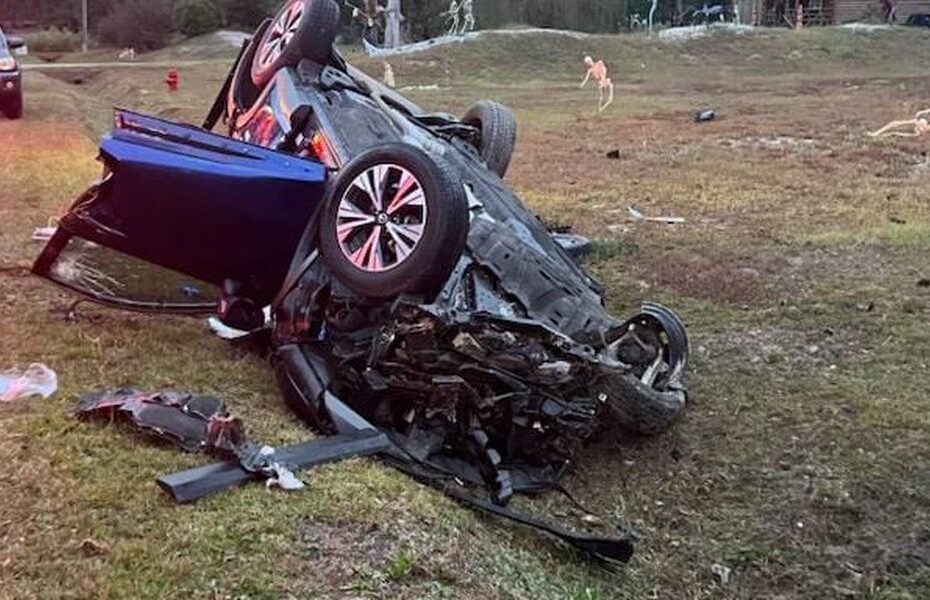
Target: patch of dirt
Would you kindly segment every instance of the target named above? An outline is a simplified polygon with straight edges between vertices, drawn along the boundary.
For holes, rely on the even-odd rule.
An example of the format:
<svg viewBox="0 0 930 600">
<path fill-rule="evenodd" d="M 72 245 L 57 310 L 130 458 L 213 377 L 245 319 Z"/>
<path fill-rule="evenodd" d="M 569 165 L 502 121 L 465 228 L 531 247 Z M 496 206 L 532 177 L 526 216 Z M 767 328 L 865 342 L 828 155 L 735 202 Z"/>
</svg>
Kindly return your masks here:
<svg viewBox="0 0 930 600">
<path fill-rule="evenodd" d="M 100 78 L 102 71 L 99 69 L 77 68 L 71 69 L 52 70 L 45 73 L 48 77 L 73 85 L 80 86 L 88 84 L 93 82 Z"/>
<path fill-rule="evenodd" d="M 716 365 L 715 369 L 721 372 L 734 371 L 742 372 L 755 368 L 770 370 L 776 365 L 778 371 L 785 373 L 797 373 L 801 371 L 826 367 L 834 369 L 838 363 L 847 368 L 852 364 L 867 361 L 872 353 L 856 330 L 831 331 L 811 331 L 768 328 L 759 328 L 737 332 L 732 331 L 706 335 L 699 339 L 694 350 L 705 360 Z"/>
<path fill-rule="evenodd" d="M 750 243 L 737 252 L 725 251 L 710 246 L 695 248 L 690 245 L 677 249 L 652 249 L 647 241 L 640 244 L 642 249 L 631 264 L 631 277 L 641 282 L 641 287 L 650 288 L 655 287 L 700 299 L 741 306 L 765 304 L 797 304 L 810 297 L 819 286 L 836 287 L 850 293 L 849 306 L 867 312 L 880 307 L 868 305 L 876 299 L 867 292 L 871 286 L 879 285 L 892 292 L 893 299 L 899 303 L 918 293 L 923 259 L 919 254 L 875 244 L 837 250 L 758 245 L 755 249 Z"/>
<path fill-rule="evenodd" d="M 731 304 L 748 304 L 775 300 L 786 293 L 782 283 L 791 265 L 785 256 L 774 251 L 761 254 L 751 253 L 728 255 L 691 249 L 675 249 L 652 253 L 645 253 L 633 263 L 633 276 L 652 287 L 657 287 L 692 297 Z"/>
<path fill-rule="evenodd" d="M 315 573 L 315 577 L 332 589 L 343 589 L 350 585 L 358 574 L 367 569 L 374 570 L 382 570 L 396 549 L 397 543 L 394 538 L 377 527 L 352 523 L 329 524 L 305 518 L 297 525 L 302 546 L 302 554 Z"/>
<path fill-rule="evenodd" d="M 829 149 L 822 147 L 816 140 L 809 138 L 799 138 L 790 136 L 777 135 L 773 136 L 750 136 L 739 138 L 724 139 L 719 142 L 722 147 L 730 149 L 747 149 L 759 151 L 790 153 L 809 155 L 829 152 Z"/>
</svg>

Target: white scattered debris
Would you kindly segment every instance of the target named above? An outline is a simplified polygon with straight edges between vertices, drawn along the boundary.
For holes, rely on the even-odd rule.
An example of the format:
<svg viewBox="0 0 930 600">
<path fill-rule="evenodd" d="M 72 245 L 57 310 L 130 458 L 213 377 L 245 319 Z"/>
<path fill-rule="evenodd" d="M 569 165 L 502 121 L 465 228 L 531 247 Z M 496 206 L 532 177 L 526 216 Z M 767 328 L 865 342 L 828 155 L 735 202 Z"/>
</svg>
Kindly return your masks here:
<svg viewBox="0 0 930 600">
<path fill-rule="evenodd" d="M 658 217 L 647 217 L 634 207 L 629 207 L 628 212 L 632 220 L 636 222 L 653 222 L 671 225 L 678 224 L 682 224 L 686 222 L 686 219 L 679 217 L 662 216 Z"/>
<path fill-rule="evenodd" d="M 757 28 L 749 25 L 739 25 L 732 23 L 714 23 L 709 25 L 696 25 L 670 28 L 659 32 L 658 37 L 661 41 L 672 42 L 679 42 L 698 38 L 717 33 L 726 33 L 743 34 L 756 31 Z"/>
<path fill-rule="evenodd" d="M 278 463 L 272 463 L 271 468 L 276 475 L 266 480 L 266 488 L 278 487 L 285 491 L 296 491 L 305 488 L 305 483 L 296 476 L 292 471 Z"/>
<path fill-rule="evenodd" d="M 57 391 L 57 374 L 45 364 L 35 363 L 24 371 L 13 369 L 0 373 L 0 402 L 10 402 L 34 396 L 40 396 L 45 400 Z"/>
<path fill-rule="evenodd" d="M 243 32 L 230 30 L 221 30 L 213 33 L 212 36 L 217 42 L 238 48 L 242 46 L 243 42 L 251 38 L 251 34 Z"/>
<path fill-rule="evenodd" d="M 248 332 L 239 330 L 229 327 L 224 324 L 216 317 L 210 317 L 207 322 L 211 330 L 219 337 L 226 340 L 234 340 L 248 335 Z"/>
<path fill-rule="evenodd" d="M 848 23 L 837 26 L 840 29 L 859 32 L 872 32 L 891 29 L 891 25 L 881 24 L 853 23 Z"/>
<path fill-rule="evenodd" d="M 49 241 L 56 232 L 58 227 L 57 218 L 51 217 L 48 221 L 46 226 L 37 228 L 34 231 L 31 238 L 33 242 L 40 242 L 44 243 Z"/>
<path fill-rule="evenodd" d="M 443 36 L 400 46 L 395 48 L 381 48 L 363 39 L 364 48 L 367 54 L 372 57 L 386 57 L 421 52 L 436 47 L 454 43 L 463 43 L 467 41 L 475 41 L 478 37 L 478 33 L 472 33 L 461 36 Z"/>
<path fill-rule="evenodd" d="M 406 86 L 399 90 L 405 92 L 412 91 L 440 91 L 441 89 L 439 85 L 434 84 L 430 85 L 426 85 Z"/>
<path fill-rule="evenodd" d="M 44 227 L 36 228 L 33 233 L 31 238 L 33 242 L 39 242 L 44 243 L 49 241 L 57 231 L 57 226 L 50 226 L 48 227 Z"/>
<path fill-rule="evenodd" d="M 472 42 L 481 38 L 497 36 L 515 36 L 531 34 L 561 36 L 580 40 L 589 38 L 591 34 L 575 31 L 556 29 L 534 28 L 519 28 L 517 29 L 509 29 L 489 30 L 467 33 L 463 35 L 445 35 L 404 45 L 394 48 L 381 48 L 363 39 L 363 44 L 366 54 L 372 57 L 386 57 L 420 52 L 440 46 L 456 43 Z"/>
<path fill-rule="evenodd" d="M 561 36 L 582 40 L 591 37 L 591 35 L 583 32 L 561 29 L 556 29 L 528 27 L 526 28 L 487 30 L 478 32 L 479 36 L 507 35 L 511 36 L 527 34 L 539 34 Z"/>
<path fill-rule="evenodd" d="M 216 317 L 210 317 L 207 321 L 209 328 L 219 337 L 226 340 L 235 340 L 249 335 L 251 332 L 236 329 L 228 326 L 223 323 Z M 271 318 L 271 308 L 267 306 L 264 310 L 265 323 L 269 322 Z"/>
<path fill-rule="evenodd" d="M 721 585 L 728 585 L 730 577 L 732 570 L 724 565 L 714 563 L 711 568 L 712 573 L 717 577 Z"/>
</svg>

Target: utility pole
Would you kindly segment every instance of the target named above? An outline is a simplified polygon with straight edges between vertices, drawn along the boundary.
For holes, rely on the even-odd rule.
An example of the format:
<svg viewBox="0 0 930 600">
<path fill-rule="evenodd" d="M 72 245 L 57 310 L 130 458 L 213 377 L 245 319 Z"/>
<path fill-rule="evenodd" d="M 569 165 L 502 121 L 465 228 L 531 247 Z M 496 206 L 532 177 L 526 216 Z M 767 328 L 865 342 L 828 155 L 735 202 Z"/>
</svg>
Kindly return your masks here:
<svg viewBox="0 0 930 600">
<path fill-rule="evenodd" d="M 89 39 L 88 26 L 88 0 L 82 0 L 82 34 L 83 32 L 82 50 L 85 54 L 88 50 L 88 43 Z"/>
</svg>

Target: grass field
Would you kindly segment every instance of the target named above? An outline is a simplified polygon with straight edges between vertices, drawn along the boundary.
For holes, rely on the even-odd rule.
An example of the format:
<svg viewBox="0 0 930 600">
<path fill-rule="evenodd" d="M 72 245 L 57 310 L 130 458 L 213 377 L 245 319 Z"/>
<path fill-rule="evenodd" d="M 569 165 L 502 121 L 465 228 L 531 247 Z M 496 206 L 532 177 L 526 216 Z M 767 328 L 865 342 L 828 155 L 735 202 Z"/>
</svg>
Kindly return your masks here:
<svg viewBox="0 0 930 600">
<path fill-rule="evenodd" d="M 0 598 L 343 598 L 842 598 L 921 599 L 930 597 L 930 263 L 930 158 L 927 140 L 872 141 L 864 133 L 930 105 L 930 33 L 901 28 L 870 33 L 831 29 L 716 35 L 675 44 L 633 36 L 581 38 L 552 34 L 501 34 L 391 60 L 400 86 L 439 86 L 408 92 L 425 106 L 459 112 L 474 100 L 493 97 L 514 107 L 522 130 L 509 181 L 538 214 L 599 240 L 591 269 L 608 288 L 611 309 L 626 315 L 643 299 L 660 300 L 681 312 L 692 333 L 691 407 L 673 431 L 655 438 L 619 437 L 611 430 L 585 451 L 565 483 L 586 505 L 634 521 L 641 538 L 634 561 L 613 573 L 588 564 L 554 542 L 470 512 L 371 460 L 356 460 L 311 472 L 305 492 L 284 496 L 255 485 L 179 509 L 153 485 L 156 475 L 203 462 L 108 426 L 74 423 L 66 413 L 77 395 L 115 386 L 187 389 L 223 397 L 257 437 L 277 445 L 310 435 L 283 407 L 267 364 L 212 337 L 201 321 L 124 314 L 82 305 L 76 322 L 63 318 L 71 298 L 27 275 L 38 247 L 29 242 L 30 231 L 61 211 L 98 173 L 94 138 L 107 128 L 113 104 L 198 123 L 229 66 L 211 50 L 208 62 L 182 70 L 180 94 L 165 94 L 160 69 L 28 73 L 26 119 L 0 122 L 0 369 L 42 360 L 58 371 L 62 388 L 53 398 L 0 405 Z M 578 90 L 585 52 L 607 59 L 618 89 L 616 105 L 598 117 L 592 90 Z M 649 215 L 680 215 L 687 223 L 674 227 L 628 221 L 630 205 Z M 558 497 L 522 502 L 540 513 L 562 511 Z M 690 113 L 701 106 L 717 109 L 717 121 L 695 125 Z M 711 572 L 715 564 L 732 570 L 727 583 Z M 350 54 L 375 75 L 381 64 Z"/>
</svg>

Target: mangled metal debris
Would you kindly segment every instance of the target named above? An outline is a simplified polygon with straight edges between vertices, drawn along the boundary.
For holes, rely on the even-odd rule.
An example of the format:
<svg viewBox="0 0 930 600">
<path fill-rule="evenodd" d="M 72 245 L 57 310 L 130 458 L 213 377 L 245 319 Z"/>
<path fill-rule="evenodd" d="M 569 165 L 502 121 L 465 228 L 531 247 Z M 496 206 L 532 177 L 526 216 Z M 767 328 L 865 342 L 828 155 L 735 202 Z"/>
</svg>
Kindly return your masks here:
<svg viewBox="0 0 930 600">
<path fill-rule="evenodd" d="M 203 452 L 225 460 L 220 463 L 159 478 L 158 482 L 177 502 L 189 502 L 219 491 L 257 479 L 265 479 L 267 485 L 291 491 L 303 488 L 303 482 L 294 475 L 294 470 L 343 458 L 373 453 L 388 448 L 387 440 L 375 432 L 349 440 L 317 440 L 293 447 L 278 449 L 251 441 L 247 437 L 241 420 L 230 416 L 221 402 L 211 397 L 174 392 L 147 393 L 126 389 L 120 389 L 84 396 L 72 413 L 81 419 L 100 418 L 126 422 L 143 432 L 168 442 L 187 452 Z M 345 447 L 347 441 L 354 442 L 349 449 Z"/>
</svg>

